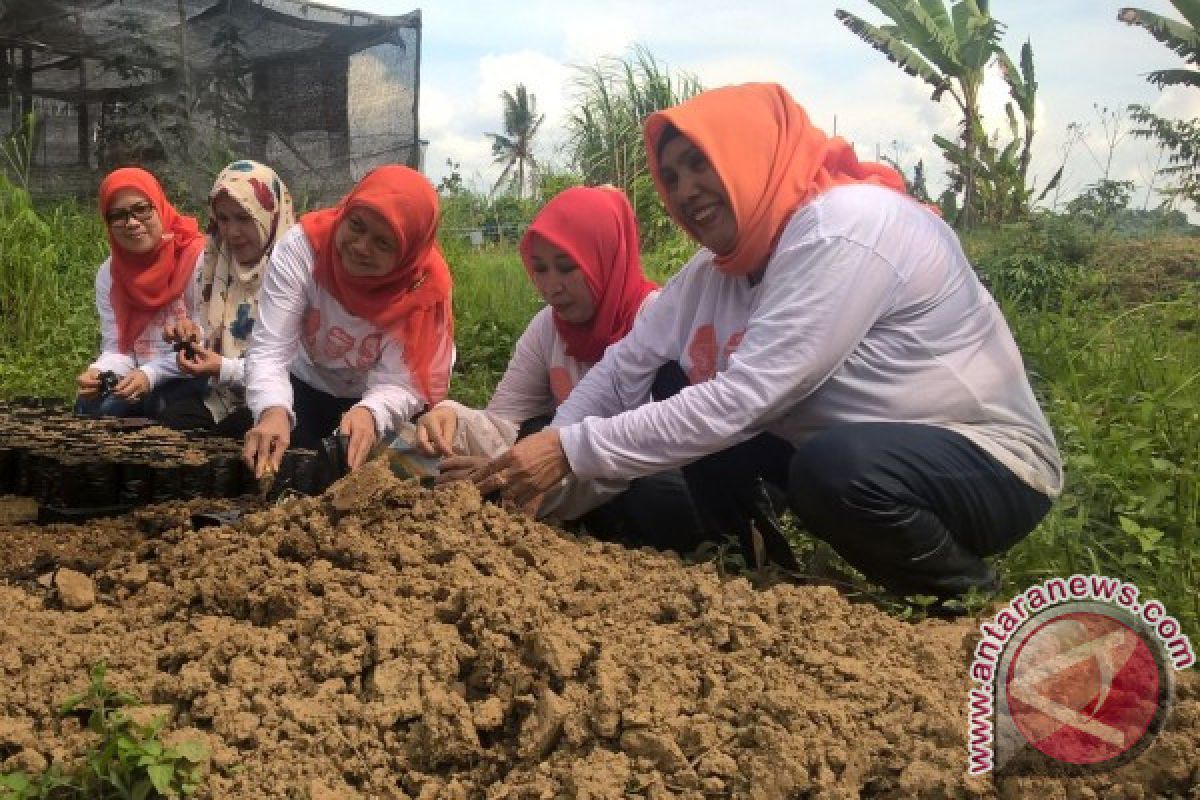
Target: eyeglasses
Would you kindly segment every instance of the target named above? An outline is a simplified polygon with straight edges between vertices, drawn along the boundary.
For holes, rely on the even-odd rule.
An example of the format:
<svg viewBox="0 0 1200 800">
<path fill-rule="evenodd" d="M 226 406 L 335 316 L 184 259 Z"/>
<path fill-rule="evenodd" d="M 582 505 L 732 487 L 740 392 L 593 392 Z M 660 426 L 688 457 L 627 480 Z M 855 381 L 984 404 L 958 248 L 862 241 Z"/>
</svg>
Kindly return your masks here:
<svg viewBox="0 0 1200 800">
<path fill-rule="evenodd" d="M 105 220 L 109 226 L 124 226 L 128 224 L 131 218 L 141 222 L 146 222 L 154 215 L 155 209 L 153 205 L 147 202 L 140 202 L 126 208 L 113 209 L 106 213 Z"/>
</svg>

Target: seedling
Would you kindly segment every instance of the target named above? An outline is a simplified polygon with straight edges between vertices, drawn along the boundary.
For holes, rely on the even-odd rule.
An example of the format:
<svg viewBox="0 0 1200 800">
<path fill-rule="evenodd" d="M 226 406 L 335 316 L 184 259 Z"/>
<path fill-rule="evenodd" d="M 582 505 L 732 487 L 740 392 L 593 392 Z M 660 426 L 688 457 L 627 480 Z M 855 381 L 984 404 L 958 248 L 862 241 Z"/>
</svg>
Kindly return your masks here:
<svg viewBox="0 0 1200 800">
<path fill-rule="evenodd" d="M 202 745 L 187 741 L 169 748 L 158 738 L 165 720 L 159 719 L 148 725 L 136 724 L 124 710 L 137 705 L 139 701 L 132 695 L 112 689 L 105 682 L 106 666 L 102 661 L 90 670 L 90 686 L 85 692 L 69 697 L 58 710 L 59 717 L 78 716 L 86 719 L 88 729 L 101 738 L 96 746 L 88 750 L 79 764 L 67 771 L 56 762 L 38 777 L 19 772 L 0 775 L 0 800 L 148 800 L 191 796 L 199 785 L 206 754 Z"/>
</svg>

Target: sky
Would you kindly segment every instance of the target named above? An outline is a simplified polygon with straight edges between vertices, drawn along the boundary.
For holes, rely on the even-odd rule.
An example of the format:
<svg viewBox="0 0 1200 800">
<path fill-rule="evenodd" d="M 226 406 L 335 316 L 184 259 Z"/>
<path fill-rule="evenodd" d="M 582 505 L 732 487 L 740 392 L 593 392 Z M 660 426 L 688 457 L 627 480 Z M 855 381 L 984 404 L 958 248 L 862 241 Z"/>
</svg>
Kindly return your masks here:
<svg viewBox="0 0 1200 800">
<path fill-rule="evenodd" d="M 470 186 L 486 191 L 500 175 L 501 167 L 494 165 L 486 132 L 503 132 L 501 93 L 523 82 L 546 117 L 534 151 L 544 163 L 566 167 L 564 119 L 575 104 L 578 69 L 607 57 L 628 55 L 631 45 L 642 45 L 671 70 L 692 73 L 708 88 L 751 81 L 775 81 L 786 87 L 818 126 L 849 139 L 864 159 L 882 153 L 897 159 L 907 171 L 922 158 L 933 190 L 941 185 L 945 164 L 931 138 L 935 132 L 953 139 L 959 112 L 949 96 L 934 104 L 927 85 L 899 70 L 835 19 L 834 10 L 842 8 L 878 25 L 885 19 L 867 0 L 735 0 L 605 0 L 596 3 L 567 0 L 472 1 L 439 0 L 422 7 L 392 0 L 324 0 L 328 4 L 374 13 L 400 15 L 420 7 L 423 21 L 419 135 L 428 142 L 424 170 L 435 184 L 448 172 L 447 159 L 461 164 L 460 172 Z M 1136 183 L 1135 207 L 1157 204 L 1149 191 L 1159 155 L 1156 146 L 1128 135 L 1128 118 L 1114 126 L 1112 114 L 1133 103 L 1146 104 L 1165 117 L 1200 117 L 1200 90 L 1156 89 L 1143 78 L 1150 70 L 1183 66 L 1181 59 L 1142 30 L 1116 21 L 1122 3 L 1109 0 L 991 0 L 992 15 L 1006 26 L 1002 42 L 1015 62 L 1025 39 L 1032 41 L 1039 91 L 1031 177 L 1039 188 L 1065 163 L 1063 182 L 1045 203 L 1064 203 L 1103 175 Z M 1003 109 L 1009 95 L 999 72 L 994 69 L 981 94 L 988 130 L 1006 129 Z M 1139 8 L 1180 18 L 1167 0 L 1140 0 Z M 1084 125 L 1084 137 L 1068 149 L 1068 123 Z"/>
</svg>

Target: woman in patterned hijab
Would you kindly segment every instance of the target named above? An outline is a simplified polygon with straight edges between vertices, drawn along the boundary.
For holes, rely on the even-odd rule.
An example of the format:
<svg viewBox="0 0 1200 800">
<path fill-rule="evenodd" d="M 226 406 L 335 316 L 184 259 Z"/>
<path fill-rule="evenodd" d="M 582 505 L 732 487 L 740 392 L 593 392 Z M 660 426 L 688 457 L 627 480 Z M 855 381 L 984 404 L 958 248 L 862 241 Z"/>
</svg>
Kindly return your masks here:
<svg viewBox="0 0 1200 800">
<path fill-rule="evenodd" d="M 202 266 L 196 271 L 196 306 L 193 322 L 167 332 L 169 337 L 192 345 L 181 350 L 178 357 L 179 367 L 190 374 L 209 378 L 209 390 L 203 397 L 203 408 L 196 404 L 167 411 L 165 422 L 176 428 L 216 428 L 229 436 L 240 437 L 252 424 L 244 402 L 244 353 L 257 316 L 259 287 L 274 245 L 295 221 L 290 193 L 273 169 L 257 162 L 241 159 L 230 164 L 218 176 L 209 195 L 211 218 Z"/>
</svg>

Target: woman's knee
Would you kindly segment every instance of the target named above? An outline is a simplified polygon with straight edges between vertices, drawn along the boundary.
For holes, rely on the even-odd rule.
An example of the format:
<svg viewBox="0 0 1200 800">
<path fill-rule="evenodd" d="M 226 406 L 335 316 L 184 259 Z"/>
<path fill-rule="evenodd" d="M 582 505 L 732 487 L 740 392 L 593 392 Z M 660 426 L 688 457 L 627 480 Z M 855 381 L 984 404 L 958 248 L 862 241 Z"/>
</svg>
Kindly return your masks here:
<svg viewBox="0 0 1200 800">
<path fill-rule="evenodd" d="M 803 515 L 805 511 L 815 511 L 844 505 L 866 489 L 868 477 L 875 466 L 873 448 L 864 431 L 854 429 L 858 426 L 848 425 L 829 429 L 816 435 L 796 449 L 790 463 L 788 479 L 788 493 L 795 510 Z"/>
</svg>

